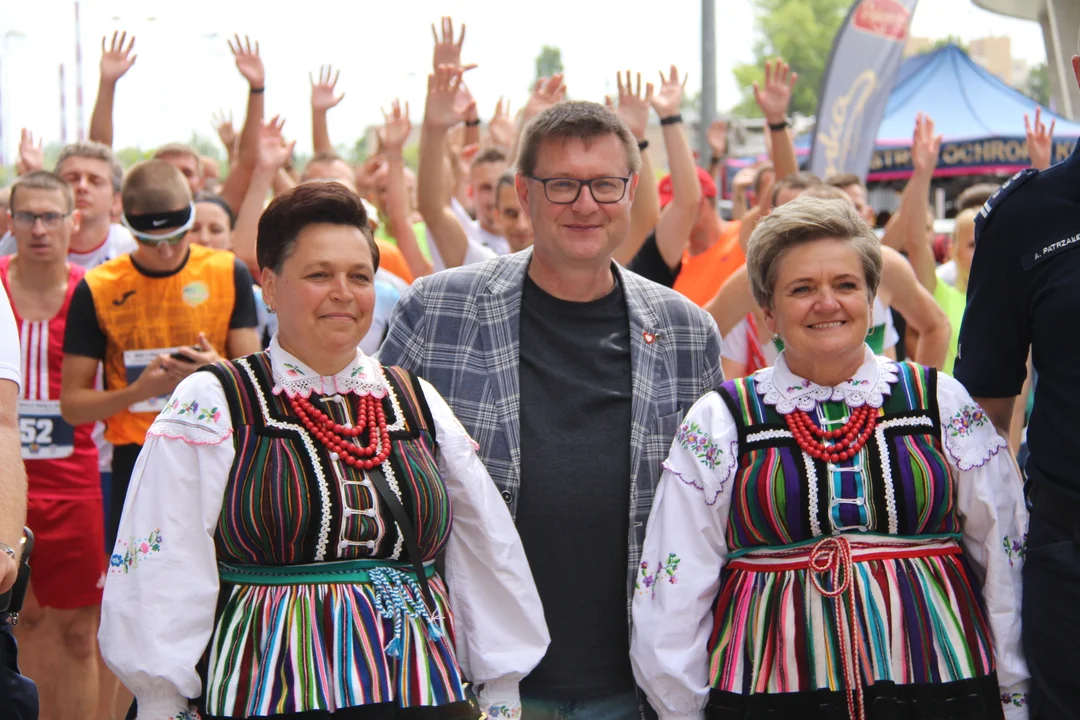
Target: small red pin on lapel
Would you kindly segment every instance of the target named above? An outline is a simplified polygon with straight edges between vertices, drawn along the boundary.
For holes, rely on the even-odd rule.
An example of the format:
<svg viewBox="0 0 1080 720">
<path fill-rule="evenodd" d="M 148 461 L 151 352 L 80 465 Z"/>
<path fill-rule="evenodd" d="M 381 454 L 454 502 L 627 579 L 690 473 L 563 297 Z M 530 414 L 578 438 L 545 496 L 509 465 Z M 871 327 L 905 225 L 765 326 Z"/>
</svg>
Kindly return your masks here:
<svg viewBox="0 0 1080 720">
<path fill-rule="evenodd" d="M 656 335 L 647 331 L 643 331 L 643 337 L 647 345 L 648 344 L 652 344 L 656 339 Z"/>
</svg>

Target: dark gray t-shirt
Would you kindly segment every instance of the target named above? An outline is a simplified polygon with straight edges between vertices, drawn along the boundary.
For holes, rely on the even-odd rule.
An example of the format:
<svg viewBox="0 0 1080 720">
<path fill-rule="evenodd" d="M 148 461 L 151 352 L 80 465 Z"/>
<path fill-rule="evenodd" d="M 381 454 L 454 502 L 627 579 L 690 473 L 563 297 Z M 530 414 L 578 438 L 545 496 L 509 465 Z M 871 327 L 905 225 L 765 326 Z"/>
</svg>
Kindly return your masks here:
<svg viewBox="0 0 1080 720">
<path fill-rule="evenodd" d="M 524 697 L 577 700 L 622 693 L 635 688 L 630 662 L 627 605 L 627 579 L 630 479 L 631 371 L 629 317 L 622 287 L 618 284 L 605 298 L 585 303 L 563 301 L 546 293 L 526 276 L 520 317 L 521 485 L 516 523 L 543 603 L 552 643 L 542 663 L 521 684 Z"/>
</svg>

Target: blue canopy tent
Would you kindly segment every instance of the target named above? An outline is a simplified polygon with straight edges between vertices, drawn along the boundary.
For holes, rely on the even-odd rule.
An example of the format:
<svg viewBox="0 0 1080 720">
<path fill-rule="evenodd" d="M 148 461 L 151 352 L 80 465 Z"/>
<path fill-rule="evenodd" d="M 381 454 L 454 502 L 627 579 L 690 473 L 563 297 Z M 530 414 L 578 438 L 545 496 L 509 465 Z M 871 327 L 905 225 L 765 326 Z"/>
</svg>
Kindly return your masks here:
<svg viewBox="0 0 1080 720">
<path fill-rule="evenodd" d="M 933 52 L 909 58 L 901 65 L 878 132 L 875 151 L 867 178 L 871 182 L 902 180 L 911 176 L 910 145 L 917 113 L 924 112 L 934 120 L 936 131 L 944 137 L 935 177 L 980 174 L 1011 174 L 1030 165 L 1025 140 L 1023 116 L 1034 114 L 1037 103 L 975 63 L 958 46 L 949 44 Z M 1047 125 L 1056 120 L 1052 162 L 1059 162 L 1069 155 L 1080 133 L 1080 123 L 1071 122 L 1042 107 L 1042 115 Z M 728 187 L 735 172 L 765 157 L 731 159 L 727 167 Z M 808 155 L 811 136 L 807 134 L 796 139 L 796 151 L 801 163 Z"/>
</svg>

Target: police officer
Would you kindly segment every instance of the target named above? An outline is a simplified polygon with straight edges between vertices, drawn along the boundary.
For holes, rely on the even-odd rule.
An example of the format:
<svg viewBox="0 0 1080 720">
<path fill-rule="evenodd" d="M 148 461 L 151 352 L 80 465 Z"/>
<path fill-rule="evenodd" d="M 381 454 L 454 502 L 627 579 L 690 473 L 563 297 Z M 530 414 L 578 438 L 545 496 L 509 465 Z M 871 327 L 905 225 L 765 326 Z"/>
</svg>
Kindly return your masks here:
<svg viewBox="0 0 1080 720">
<path fill-rule="evenodd" d="M 1039 720 L 1080 719 L 1080 599 L 1080 335 L 1076 325 L 1080 312 L 1080 152 L 1074 152 L 1066 161 L 1045 171 L 1026 170 L 1013 177 L 987 203 L 976 222 L 976 248 L 969 277 L 967 306 L 960 334 L 955 375 L 1007 437 L 1013 406 L 1025 379 L 1029 347 L 1039 379 L 1027 436 L 1030 455 L 1026 462 L 1032 508 L 1023 576 L 1024 590 L 1022 613 L 1024 648 L 1032 678 L 1029 702 L 1032 718 Z M 1071 59 L 1080 83 L 1080 56 Z"/>
<path fill-rule="evenodd" d="M 11 591 L 18 578 L 22 531 L 26 516 L 27 484 L 21 453 L 16 406 L 21 386 L 20 339 L 6 293 L 0 291 L 0 702 L 5 708 L 3 717 L 15 720 L 35 720 L 38 716 L 38 699 L 35 683 L 19 674 L 15 639 L 12 633 L 13 616 L 7 612 L 11 598 Z M 23 583 L 18 592 L 26 591 Z"/>
</svg>

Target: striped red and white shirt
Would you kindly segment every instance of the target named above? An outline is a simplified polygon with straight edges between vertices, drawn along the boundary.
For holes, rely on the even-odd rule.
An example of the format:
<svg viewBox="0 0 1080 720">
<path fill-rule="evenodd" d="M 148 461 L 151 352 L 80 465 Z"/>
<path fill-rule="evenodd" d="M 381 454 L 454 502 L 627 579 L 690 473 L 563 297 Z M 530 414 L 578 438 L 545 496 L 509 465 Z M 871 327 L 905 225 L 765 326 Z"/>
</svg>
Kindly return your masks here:
<svg viewBox="0 0 1080 720">
<path fill-rule="evenodd" d="M 11 296 L 9 284 L 10 256 L 0 257 L 0 280 L 11 303 L 20 339 L 20 352 L 23 381 L 19 410 L 19 424 L 22 452 L 28 475 L 29 497 L 41 499 L 90 499 L 102 497 L 98 465 L 98 452 L 92 437 L 93 422 L 73 427 L 60 416 L 60 398 L 64 335 L 69 304 L 75 288 L 86 271 L 74 264 L 70 264 L 67 292 L 59 312 L 48 321 L 31 321 L 23 319 Z"/>
</svg>

